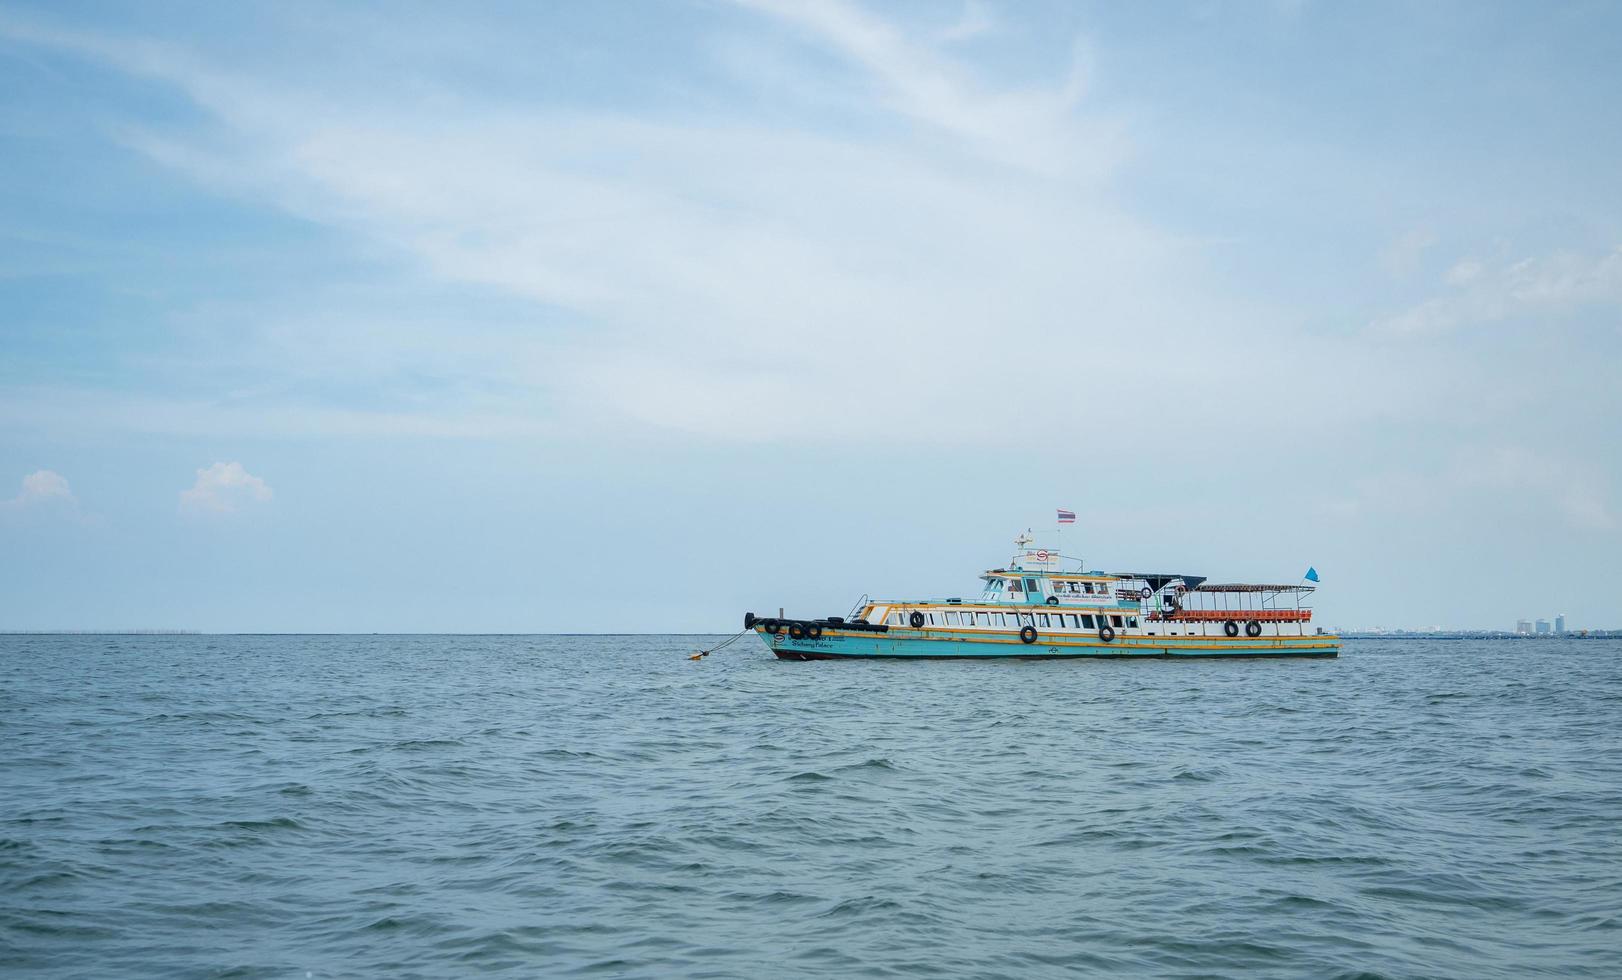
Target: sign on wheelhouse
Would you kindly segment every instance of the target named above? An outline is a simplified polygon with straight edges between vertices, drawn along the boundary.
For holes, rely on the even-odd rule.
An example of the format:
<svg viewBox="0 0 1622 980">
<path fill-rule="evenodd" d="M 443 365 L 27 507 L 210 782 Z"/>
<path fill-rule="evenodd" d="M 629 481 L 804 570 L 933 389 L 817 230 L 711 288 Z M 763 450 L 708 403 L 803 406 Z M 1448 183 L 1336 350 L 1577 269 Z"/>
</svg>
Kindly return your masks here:
<svg viewBox="0 0 1622 980">
<path fill-rule="evenodd" d="M 1108 657 L 1337 657 L 1340 638 L 1311 627 L 1313 585 L 1212 584 L 1203 576 L 1189 574 L 1087 571 L 1055 550 L 1037 547 L 1027 534 L 1015 540 L 1020 551 L 1004 566 L 983 571 L 979 596 L 913 600 L 863 598 L 848 616 L 806 619 L 744 615 L 744 628 L 756 632 L 777 657 L 794 660 L 859 658 Z M 1066 560 L 1078 566 L 1072 571 L 1062 570 Z"/>
</svg>

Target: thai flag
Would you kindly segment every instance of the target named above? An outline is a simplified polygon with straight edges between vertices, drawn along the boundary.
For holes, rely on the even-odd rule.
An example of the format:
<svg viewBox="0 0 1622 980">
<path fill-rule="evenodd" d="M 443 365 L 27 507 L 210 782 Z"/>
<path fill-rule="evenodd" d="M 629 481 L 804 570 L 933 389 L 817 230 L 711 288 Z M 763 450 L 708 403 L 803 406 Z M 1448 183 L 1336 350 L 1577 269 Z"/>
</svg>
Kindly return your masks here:
<svg viewBox="0 0 1622 980">
<path fill-rule="evenodd" d="M 1071 524 L 1075 523 L 1076 517 L 1075 512 L 1061 509 L 1057 511 L 1057 523 L 1062 524 Z"/>
</svg>

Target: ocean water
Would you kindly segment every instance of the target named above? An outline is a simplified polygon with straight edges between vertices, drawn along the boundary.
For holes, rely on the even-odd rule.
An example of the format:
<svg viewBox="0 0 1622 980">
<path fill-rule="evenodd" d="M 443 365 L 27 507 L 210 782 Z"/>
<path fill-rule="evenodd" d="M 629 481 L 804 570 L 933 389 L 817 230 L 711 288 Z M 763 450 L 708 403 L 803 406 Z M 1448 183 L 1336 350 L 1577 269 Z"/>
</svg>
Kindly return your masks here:
<svg viewBox="0 0 1622 980">
<path fill-rule="evenodd" d="M 23 977 L 647 976 L 651 977 L 1424 976 L 1622 976 L 1622 643 L 1349 641 L 1339 661 L 783 663 L 751 639 L 694 664 L 692 637 L 400 636 L 0 636 L 0 976 Z"/>
</svg>

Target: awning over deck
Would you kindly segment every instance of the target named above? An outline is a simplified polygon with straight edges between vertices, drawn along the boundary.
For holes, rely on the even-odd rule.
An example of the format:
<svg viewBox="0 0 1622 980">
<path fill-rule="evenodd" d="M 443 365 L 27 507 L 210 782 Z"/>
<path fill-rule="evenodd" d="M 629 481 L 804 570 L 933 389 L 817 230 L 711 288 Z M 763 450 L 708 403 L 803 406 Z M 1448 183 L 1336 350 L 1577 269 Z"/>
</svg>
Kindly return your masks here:
<svg viewBox="0 0 1622 980">
<path fill-rule="evenodd" d="M 1169 613 L 1156 612 L 1147 617 L 1152 621 L 1207 622 L 1245 621 L 1249 620 L 1275 622 L 1307 622 L 1311 620 L 1313 611 L 1309 609 L 1292 609 L 1179 610 Z"/>
<path fill-rule="evenodd" d="M 1114 572 L 1109 574 L 1121 579 L 1144 580 L 1151 589 L 1158 591 L 1170 582 L 1181 580 L 1189 589 L 1195 589 L 1207 580 L 1205 576 L 1163 573 L 1119 572 Z"/>
<path fill-rule="evenodd" d="M 1193 587 L 1194 591 L 1213 593 L 1304 592 L 1314 592 L 1316 587 L 1305 585 L 1245 584 L 1237 583 L 1226 584 L 1203 584 Z"/>
</svg>

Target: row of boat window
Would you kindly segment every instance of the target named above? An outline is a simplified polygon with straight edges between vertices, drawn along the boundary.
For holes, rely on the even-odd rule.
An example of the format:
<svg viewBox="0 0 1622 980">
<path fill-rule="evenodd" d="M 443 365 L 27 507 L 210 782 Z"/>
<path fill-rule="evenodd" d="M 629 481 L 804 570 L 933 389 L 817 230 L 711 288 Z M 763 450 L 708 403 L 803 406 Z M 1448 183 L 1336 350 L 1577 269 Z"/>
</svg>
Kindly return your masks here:
<svg viewBox="0 0 1622 980">
<path fill-rule="evenodd" d="M 1137 616 L 1076 614 L 1039 612 L 1009 613 L 966 610 L 924 613 L 926 626 L 977 626 L 1015 628 L 1028 625 L 1041 629 L 1079 629 L 1094 630 L 1106 624 L 1118 629 L 1124 626 L 1135 629 L 1138 625 Z M 909 625 L 910 613 L 892 612 L 885 619 L 886 624 L 894 626 Z"/>
<path fill-rule="evenodd" d="M 1041 591 L 1036 578 L 1025 578 L 1023 584 L 1019 578 L 1005 580 L 1001 579 L 990 580 L 985 591 L 989 593 L 1002 592 L 1006 584 L 1007 591 L 1014 593 L 1037 593 Z M 1058 595 L 1095 595 L 1095 586 L 1093 582 L 1056 581 L 1051 581 L 1052 593 Z M 1108 594 L 1106 583 L 1097 583 L 1096 594 L 1103 595 Z"/>
</svg>

